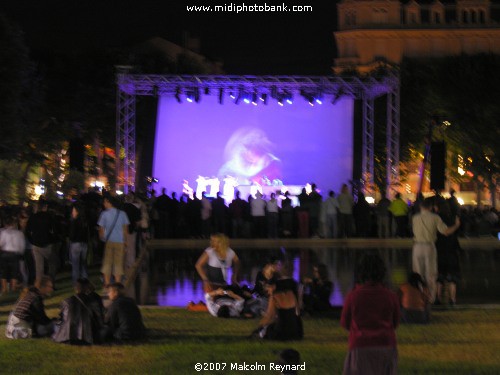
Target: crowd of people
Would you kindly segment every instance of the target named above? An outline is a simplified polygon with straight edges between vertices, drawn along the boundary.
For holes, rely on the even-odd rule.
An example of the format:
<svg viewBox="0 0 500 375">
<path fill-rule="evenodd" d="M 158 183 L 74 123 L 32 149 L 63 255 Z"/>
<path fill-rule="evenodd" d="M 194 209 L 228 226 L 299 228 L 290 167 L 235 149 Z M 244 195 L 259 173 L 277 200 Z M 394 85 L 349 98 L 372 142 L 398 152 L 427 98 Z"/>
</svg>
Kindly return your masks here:
<svg viewBox="0 0 500 375">
<path fill-rule="evenodd" d="M 330 297 L 334 288 L 324 264 L 314 265 L 312 277 L 304 277 L 299 283 L 291 278 L 288 264 L 273 258 L 264 263 L 252 287 L 239 285 L 240 258 L 230 247 L 228 233 L 235 237 L 324 236 L 330 238 L 358 236 L 402 237 L 413 236 L 412 273 L 396 294 L 384 285 L 385 265 L 378 255 L 370 254 L 364 257 L 356 270 L 356 285 L 346 297 L 341 316 L 341 325 L 349 331 L 349 349 L 344 368 L 345 374 L 394 372 L 397 368 L 397 352 L 395 330 L 400 322 L 429 324 L 431 305 L 443 303 L 443 288 L 447 285 L 450 305 L 456 304 L 456 285 L 460 278 L 458 234 L 471 234 L 468 224 L 488 221 L 490 232 L 499 222 L 495 209 L 485 210 L 479 220 L 469 218 L 453 196 L 447 200 L 438 195 L 425 199 L 420 197 L 410 206 L 398 193 L 393 201 L 383 198 L 374 206 L 369 205 L 361 193 L 356 202 L 344 184 L 338 196 L 332 190 L 324 201 L 313 183 L 309 194 L 304 190 L 298 197 L 301 206 L 293 208 L 288 193 L 279 203 L 273 193 L 267 201 L 260 193 L 244 202 L 238 195 L 227 207 L 220 195 L 211 201 L 204 193 L 200 201 L 167 196 L 165 191 L 158 197 L 147 199 L 130 193 L 120 201 L 108 194 L 92 194 L 65 205 L 40 200 L 35 207 L 1 207 L 0 250 L 0 273 L 2 293 L 22 292 L 7 321 L 6 334 L 9 338 L 51 337 L 56 343 L 89 344 L 140 339 L 146 334 L 141 314 L 134 300 L 125 296 L 123 282 L 136 257 L 140 242 L 147 238 L 184 237 L 210 237 L 210 245 L 200 256 L 195 267 L 203 282 L 207 310 L 211 315 L 221 318 L 260 318 L 259 324 L 251 334 L 253 338 L 277 340 L 301 340 L 304 336 L 302 317 L 331 312 Z M 62 302 L 59 317 L 50 319 L 45 312 L 44 299 L 50 296 L 55 286 L 55 274 L 67 263 L 71 264 L 75 294 Z M 87 265 L 91 258 L 99 258 L 103 280 L 110 302 L 106 310 L 101 297 L 88 279 Z"/>
<path fill-rule="evenodd" d="M 211 233 L 221 232 L 232 238 L 281 238 L 286 237 L 297 238 L 319 237 L 326 238 L 373 237 L 386 238 L 403 238 L 412 237 L 412 217 L 418 213 L 423 196 L 419 195 L 414 202 L 405 201 L 398 192 L 392 200 L 385 197 L 385 192 L 381 193 L 382 198 L 375 203 L 368 203 L 364 194 L 359 192 L 355 198 L 351 193 L 347 184 L 343 184 L 338 194 L 331 189 L 323 198 L 315 184 L 311 184 L 310 192 L 303 189 L 294 202 L 289 193 L 272 193 L 267 197 L 258 192 L 255 196 L 241 197 L 240 192 L 235 191 L 235 197 L 228 205 L 220 193 L 214 199 L 203 194 L 201 199 L 189 199 L 185 194 L 178 199 L 176 193 L 169 195 L 164 188 L 161 195 L 152 197 L 147 204 L 151 209 L 150 213 L 152 229 L 156 238 L 208 238 Z M 457 206 L 462 225 L 459 234 L 463 236 L 490 236 L 498 231 L 500 226 L 499 216 L 496 208 L 474 208 L 467 206 L 459 206 L 452 190 L 451 197 L 446 201 Z"/>
</svg>

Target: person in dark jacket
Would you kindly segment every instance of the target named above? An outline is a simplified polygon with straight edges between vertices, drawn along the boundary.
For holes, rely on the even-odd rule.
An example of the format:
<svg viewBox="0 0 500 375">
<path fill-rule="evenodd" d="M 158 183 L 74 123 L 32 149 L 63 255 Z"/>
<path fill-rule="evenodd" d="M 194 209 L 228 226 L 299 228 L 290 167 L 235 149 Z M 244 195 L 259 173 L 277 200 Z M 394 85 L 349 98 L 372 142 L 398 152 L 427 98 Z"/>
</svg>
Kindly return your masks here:
<svg viewBox="0 0 500 375">
<path fill-rule="evenodd" d="M 91 345 L 100 342 L 100 333 L 104 325 L 104 309 L 101 297 L 94 292 L 94 288 L 90 281 L 85 278 L 77 279 L 75 286 L 75 294 L 62 302 L 60 316 L 55 326 L 55 332 L 51 338 L 56 342 L 80 345 Z"/>
<path fill-rule="evenodd" d="M 140 311 L 135 301 L 131 298 L 124 296 L 124 286 L 120 283 L 112 283 L 108 289 L 108 297 L 112 302 L 106 313 L 104 322 L 107 326 L 103 333 L 104 339 L 109 340 L 125 341 L 141 339 L 145 334 L 145 329 Z"/>
<path fill-rule="evenodd" d="M 48 211 L 48 203 L 43 200 L 39 200 L 38 207 L 38 211 L 29 218 L 26 229 L 26 235 L 32 246 L 33 257 L 35 262 L 36 276 L 36 284 L 39 284 L 44 273 L 44 263 L 47 259 L 49 267 L 49 274 L 54 282 L 56 271 L 56 258 L 53 250 L 55 227 L 53 216 Z"/>
<path fill-rule="evenodd" d="M 70 226 L 69 224 L 70 259 L 72 267 L 72 279 L 74 285 L 79 278 L 87 278 L 88 274 L 86 265 L 89 233 L 89 229 L 84 214 L 83 206 L 74 205 L 71 214 Z"/>
<path fill-rule="evenodd" d="M 322 312 L 330 310 L 331 306 L 329 301 L 334 285 L 329 279 L 327 266 L 324 264 L 320 264 L 313 267 L 313 278 L 304 278 L 303 283 L 304 283 L 303 306 L 304 310 L 311 314 L 315 312 Z"/>
<path fill-rule="evenodd" d="M 50 336 L 53 332 L 54 328 L 54 322 L 46 314 L 43 299 L 51 295 L 53 288 L 53 284 L 51 278 L 47 276 L 42 276 L 38 285 L 25 290 L 22 294 L 7 322 L 6 335 L 9 338 L 28 338 L 33 336 L 44 337 Z"/>
</svg>

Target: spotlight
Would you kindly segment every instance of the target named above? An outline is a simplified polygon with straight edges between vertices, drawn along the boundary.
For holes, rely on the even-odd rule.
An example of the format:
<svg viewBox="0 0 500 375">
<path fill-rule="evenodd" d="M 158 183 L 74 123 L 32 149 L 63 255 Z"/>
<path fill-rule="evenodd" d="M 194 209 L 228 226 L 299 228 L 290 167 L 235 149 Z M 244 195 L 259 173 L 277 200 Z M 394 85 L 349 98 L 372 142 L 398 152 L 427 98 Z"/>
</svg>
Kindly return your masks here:
<svg viewBox="0 0 500 375">
<path fill-rule="evenodd" d="M 268 94 L 266 93 L 262 93 L 264 94 L 261 94 L 260 100 L 266 105 L 267 105 L 267 100 Z"/>
<path fill-rule="evenodd" d="M 247 104 L 251 103 L 250 102 L 250 100 L 249 99 L 245 97 L 243 101 Z"/>
<path fill-rule="evenodd" d="M 181 96 L 180 98 L 181 90 L 178 86 L 176 89 L 175 97 L 176 99 L 179 103 L 182 103 Z"/>
<path fill-rule="evenodd" d="M 281 95 L 278 99 L 278 104 L 281 106 L 283 106 L 283 98 Z"/>
<path fill-rule="evenodd" d="M 257 94 L 255 91 L 252 96 L 252 104 L 256 106 L 257 104 Z"/>
<path fill-rule="evenodd" d="M 191 92 L 189 92 L 186 97 L 187 102 L 192 103 L 194 101 L 195 97 L 193 93 Z"/>
<path fill-rule="evenodd" d="M 235 99 L 236 98 L 234 94 L 233 95 L 233 91 L 232 93 L 231 91 L 229 95 L 231 99 Z"/>
<path fill-rule="evenodd" d="M 285 91 L 283 96 L 284 96 L 285 99 L 288 104 L 292 104 L 293 102 L 293 98 L 292 94 L 288 91 Z"/>
<path fill-rule="evenodd" d="M 315 101 L 316 103 L 321 105 L 322 104 L 322 100 L 320 98 L 316 98 Z"/>
</svg>

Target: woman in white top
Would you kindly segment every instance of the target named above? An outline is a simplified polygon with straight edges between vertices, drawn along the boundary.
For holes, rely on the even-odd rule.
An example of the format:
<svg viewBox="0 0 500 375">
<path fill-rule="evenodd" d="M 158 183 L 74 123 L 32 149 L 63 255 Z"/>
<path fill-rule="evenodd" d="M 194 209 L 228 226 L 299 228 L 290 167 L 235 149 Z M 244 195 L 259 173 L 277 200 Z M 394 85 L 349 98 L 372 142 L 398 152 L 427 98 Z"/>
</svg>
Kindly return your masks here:
<svg viewBox="0 0 500 375">
<path fill-rule="evenodd" d="M 238 257 L 234 251 L 229 246 L 229 238 L 223 234 L 217 233 L 219 234 L 213 234 L 210 238 L 210 246 L 203 253 L 198 260 L 195 266 L 198 273 L 203 281 L 205 291 L 208 292 L 217 288 L 228 284 L 228 269 L 232 268 L 231 284 L 237 284 L 240 262 Z"/>
<path fill-rule="evenodd" d="M 5 227 L 0 233 L 0 266 L 2 290 L 1 293 L 3 294 L 8 292 L 8 280 L 10 280 L 10 291 L 12 292 L 16 291 L 20 273 L 20 269 L 19 265 L 20 257 L 24 254 L 25 246 L 25 241 L 24 234 L 16 228 L 14 219 L 10 216 L 5 219 Z"/>
</svg>

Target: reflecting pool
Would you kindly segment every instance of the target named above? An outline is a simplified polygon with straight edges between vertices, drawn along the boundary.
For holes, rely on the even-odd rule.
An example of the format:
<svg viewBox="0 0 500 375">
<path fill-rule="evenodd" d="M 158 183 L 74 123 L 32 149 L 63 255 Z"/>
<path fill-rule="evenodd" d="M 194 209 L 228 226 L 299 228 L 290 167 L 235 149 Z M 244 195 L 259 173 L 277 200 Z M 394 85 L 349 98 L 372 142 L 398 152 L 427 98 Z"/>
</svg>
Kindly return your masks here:
<svg viewBox="0 0 500 375">
<path fill-rule="evenodd" d="M 246 249 L 236 250 L 242 264 L 241 271 L 241 284 L 252 286 L 256 275 L 269 257 L 279 257 L 288 268 L 294 279 L 298 281 L 307 276 L 311 276 L 313 266 L 323 263 L 327 266 L 330 280 L 334 282 L 334 289 L 329 301 L 334 306 L 341 306 L 347 293 L 351 290 L 354 284 L 354 267 L 365 252 L 377 252 L 384 260 L 388 271 L 386 283 L 392 288 L 397 289 L 400 284 L 406 281 L 407 274 L 411 269 L 411 248 L 397 249 L 391 248 L 369 249 L 358 249 L 337 247 L 329 248 L 289 249 L 281 248 L 268 249 Z M 164 306 L 185 307 L 190 300 L 196 302 L 204 300 L 202 283 L 194 266 L 203 249 L 192 250 L 156 249 L 151 252 L 147 267 L 142 271 L 142 288 L 146 296 L 142 299 L 142 303 Z M 479 304 L 500 303 L 500 250 L 473 250 L 463 251 L 461 258 L 462 278 L 457 287 L 457 303 L 462 304 Z"/>
</svg>

